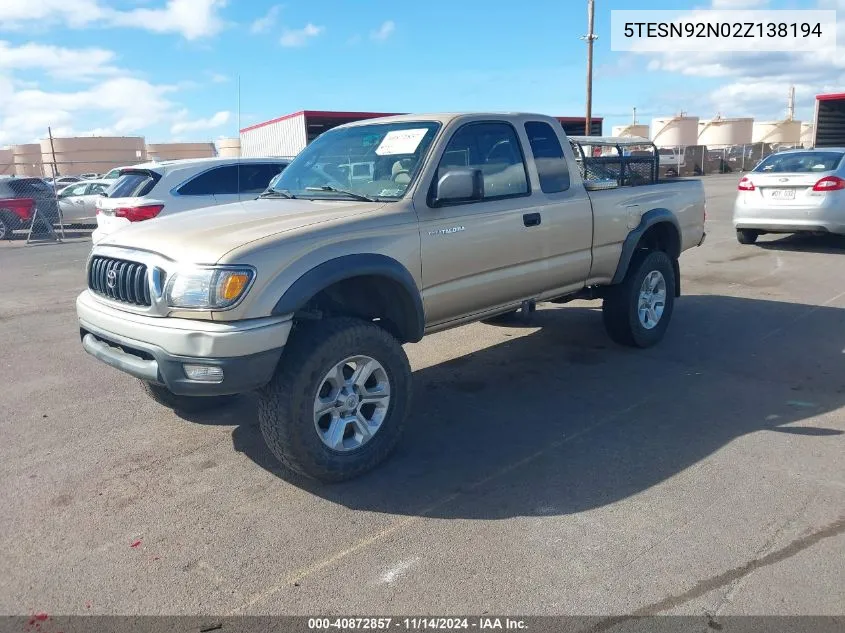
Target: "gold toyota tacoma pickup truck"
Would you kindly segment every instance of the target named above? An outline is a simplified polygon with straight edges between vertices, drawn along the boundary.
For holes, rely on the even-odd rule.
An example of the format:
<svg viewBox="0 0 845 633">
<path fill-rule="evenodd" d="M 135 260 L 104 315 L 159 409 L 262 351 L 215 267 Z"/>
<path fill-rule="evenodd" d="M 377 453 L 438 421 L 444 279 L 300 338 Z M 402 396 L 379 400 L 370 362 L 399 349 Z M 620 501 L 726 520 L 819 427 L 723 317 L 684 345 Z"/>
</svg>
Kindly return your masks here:
<svg viewBox="0 0 845 633">
<path fill-rule="evenodd" d="M 176 409 L 215 406 L 224 396 L 258 390 L 260 428 L 270 449 L 287 467 L 319 480 L 336 481 L 357 476 L 381 462 L 397 444 L 411 405 L 411 371 L 402 343 L 420 341 L 426 334 L 522 309 L 530 311 L 537 302 L 600 298 L 608 336 L 620 344 L 646 348 L 662 339 L 680 291 L 679 255 L 704 241 L 704 193 L 699 180 L 677 180 L 637 186 L 618 186 L 618 181 L 581 176 L 589 157 L 576 155 L 560 124 L 551 117 L 529 114 L 439 114 L 399 116 L 348 124 L 326 132 L 305 148 L 258 199 L 191 211 L 131 225 L 94 246 L 87 263 L 87 288 L 76 300 L 83 349 L 109 365 L 137 377 L 154 400 Z"/>
</svg>

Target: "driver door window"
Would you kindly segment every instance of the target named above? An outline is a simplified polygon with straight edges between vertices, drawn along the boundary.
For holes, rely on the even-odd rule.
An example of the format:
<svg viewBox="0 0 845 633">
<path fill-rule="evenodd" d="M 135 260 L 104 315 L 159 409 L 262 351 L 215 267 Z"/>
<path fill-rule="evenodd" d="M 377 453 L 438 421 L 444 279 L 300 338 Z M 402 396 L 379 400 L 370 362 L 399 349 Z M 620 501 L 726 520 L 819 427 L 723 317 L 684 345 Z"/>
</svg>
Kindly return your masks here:
<svg viewBox="0 0 845 633">
<path fill-rule="evenodd" d="M 522 152 L 515 130 L 509 124 L 503 123 L 469 123 L 458 130 L 450 141 L 445 150 L 438 169 L 438 179 L 450 169 L 456 167 L 478 169 L 482 172 L 484 187 L 484 199 L 492 199 L 525 195 L 529 193 L 527 175 Z"/>
</svg>

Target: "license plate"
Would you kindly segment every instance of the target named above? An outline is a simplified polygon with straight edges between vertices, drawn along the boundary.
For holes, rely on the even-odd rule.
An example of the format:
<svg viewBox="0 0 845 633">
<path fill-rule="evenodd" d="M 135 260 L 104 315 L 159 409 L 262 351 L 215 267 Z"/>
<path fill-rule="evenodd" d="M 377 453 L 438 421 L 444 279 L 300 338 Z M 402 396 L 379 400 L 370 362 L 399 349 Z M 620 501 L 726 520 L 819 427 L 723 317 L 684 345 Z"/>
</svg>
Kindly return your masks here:
<svg viewBox="0 0 845 633">
<path fill-rule="evenodd" d="M 776 189 L 771 192 L 771 198 L 778 200 L 791 200 L 795 199 L 795 190 L 791 189 Z"/>
</svg>

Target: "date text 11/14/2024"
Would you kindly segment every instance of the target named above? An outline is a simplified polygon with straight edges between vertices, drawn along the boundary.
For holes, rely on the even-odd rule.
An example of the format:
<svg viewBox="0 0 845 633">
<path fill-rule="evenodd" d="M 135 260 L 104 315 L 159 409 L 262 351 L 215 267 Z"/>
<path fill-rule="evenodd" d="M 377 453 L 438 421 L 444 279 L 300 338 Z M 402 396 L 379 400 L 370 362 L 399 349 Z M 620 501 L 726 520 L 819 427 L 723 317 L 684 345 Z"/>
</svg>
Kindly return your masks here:
<svg viewBox="0 0 845 633">
<path fill-rule="evenodd" d="M 453 631 L 477 629 L 482 630 L 522 630 L 528 627 L 523 620 L 511 618 L 487 617 L 470 618 L 420 617 L 400 618 L 380 617 L 376 618 L 358 617 L 341 617 L 337 618 L 308 618 L 308 630 L 321 631 L 384 630 L 396 628 L 406 630 L 428 630 Z"/>
</svg>

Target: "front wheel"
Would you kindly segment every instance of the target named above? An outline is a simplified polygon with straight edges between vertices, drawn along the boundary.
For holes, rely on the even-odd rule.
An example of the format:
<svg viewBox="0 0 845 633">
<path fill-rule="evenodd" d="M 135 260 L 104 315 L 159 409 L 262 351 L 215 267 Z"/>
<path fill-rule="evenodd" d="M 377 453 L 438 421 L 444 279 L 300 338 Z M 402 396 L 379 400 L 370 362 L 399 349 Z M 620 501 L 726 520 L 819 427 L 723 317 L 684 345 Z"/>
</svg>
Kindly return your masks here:
<svg viewBox="0 0 845 633">
<path fill-rule="evenodd" d="M 623 282 L 619 285 L 610 288 L 603 301 L 603 318 L 606 330 L 613 341 L 623 345 L 642 348 L 652 347 L 662 339 L 670 321 L 674 305 L 675 274 L 672 259 L 665 252 L 655 251 L 636 256 Z"/>
<path fill-rule="evenodd" d="M 399 341 L 376 324 L 350 318 L 334 318 L 297 324 L 289 340 L 274 377 L 259 393 L 259 423 L 262 434 L 270 450 L 289 469 L 323 482 L 335 482 L 350 479 L 369 471 L 388 457 L 400 439 L 409 407 L 411 392 L 411 375 L 409 362 Z"/>
</svg>

